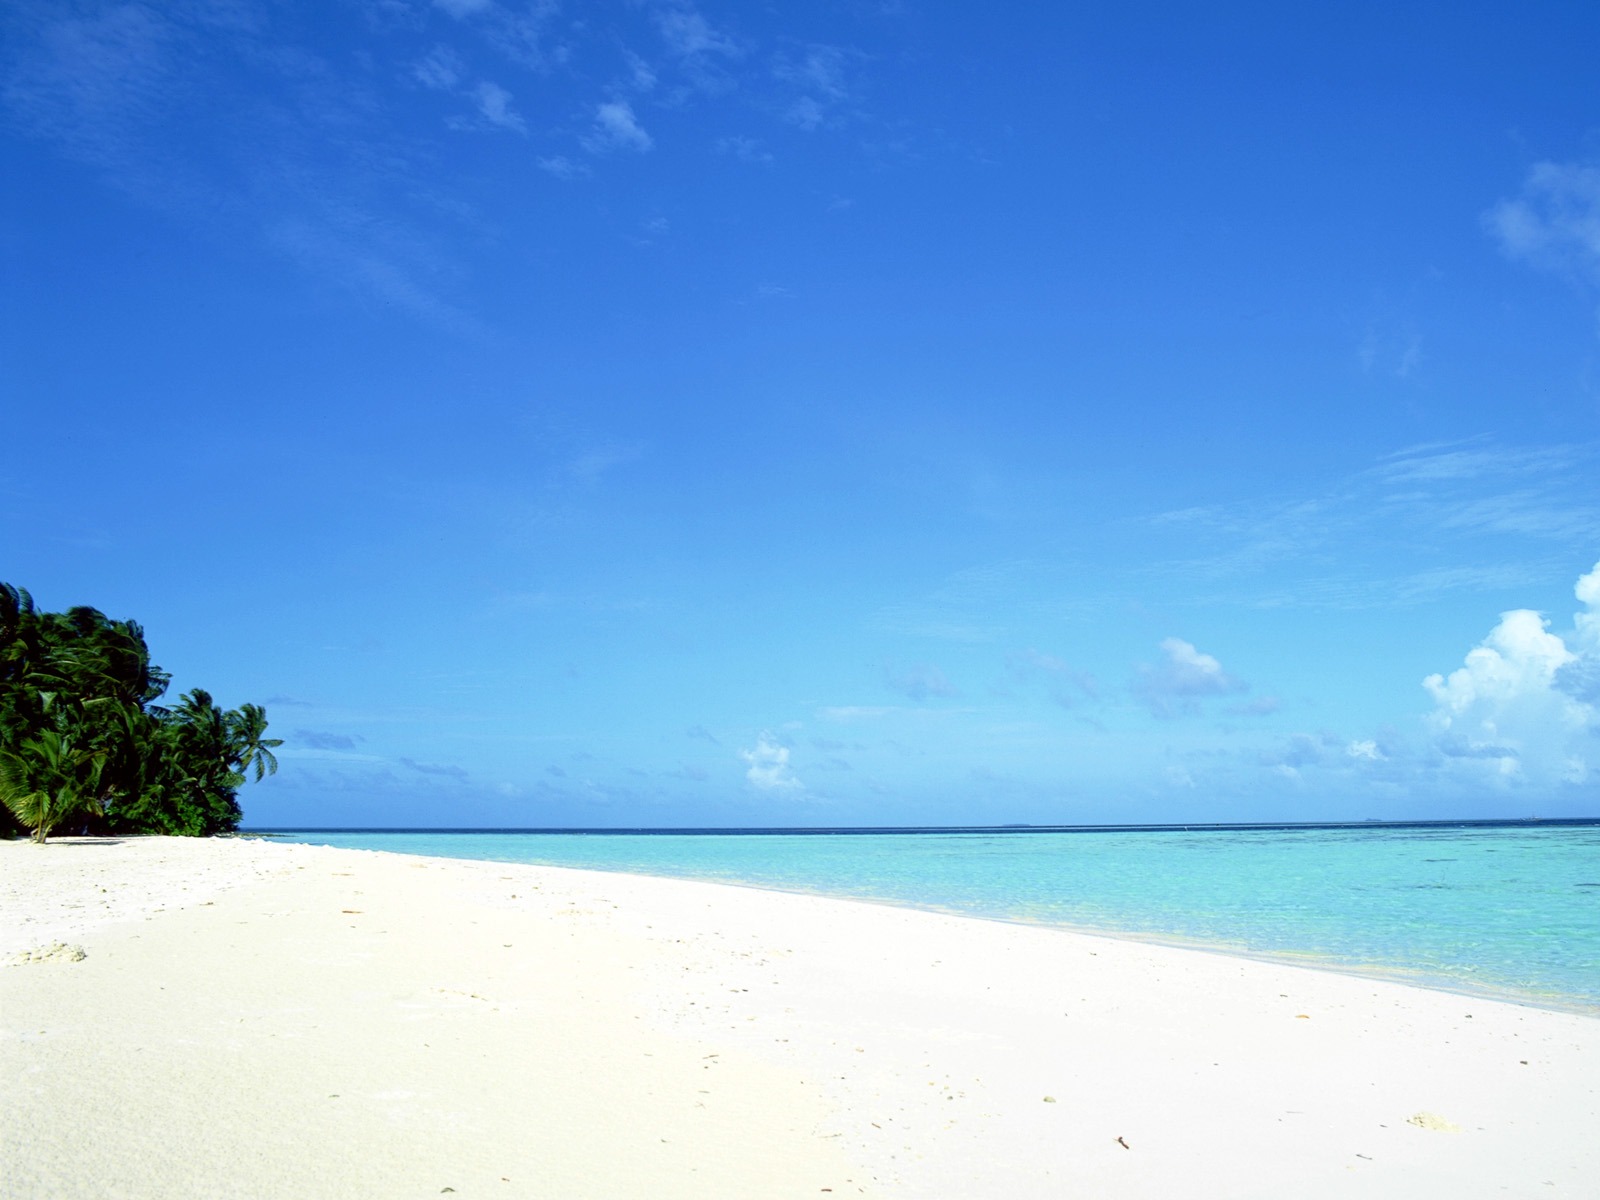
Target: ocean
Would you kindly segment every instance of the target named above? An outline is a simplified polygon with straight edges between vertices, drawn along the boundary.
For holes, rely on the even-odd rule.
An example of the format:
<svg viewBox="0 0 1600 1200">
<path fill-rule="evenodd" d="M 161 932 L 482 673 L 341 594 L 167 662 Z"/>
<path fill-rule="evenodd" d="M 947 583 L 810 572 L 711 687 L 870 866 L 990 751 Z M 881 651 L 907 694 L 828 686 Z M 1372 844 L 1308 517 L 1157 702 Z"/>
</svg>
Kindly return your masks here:
<svg viewBox="0 0 1600 1200">
<path fill-rule="evenodd" d="M 1593 821 L 1160 828 L 692 831 L 270 831 L 284 840 L 397 853 L 549 865 L 695 879 L 864 900 L 997 920 L 1053 926 L 1307 965 L 1553 1008 L 1600 1014 L 1600 824 Z"/>
</svg>

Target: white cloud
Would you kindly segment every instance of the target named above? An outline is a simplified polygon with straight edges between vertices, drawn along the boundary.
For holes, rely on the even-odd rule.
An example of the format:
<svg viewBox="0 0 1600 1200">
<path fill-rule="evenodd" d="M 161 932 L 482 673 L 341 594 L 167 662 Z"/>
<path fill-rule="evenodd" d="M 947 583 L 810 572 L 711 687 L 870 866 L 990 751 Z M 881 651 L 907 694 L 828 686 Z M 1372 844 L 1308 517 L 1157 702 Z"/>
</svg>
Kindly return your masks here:
<svg viewBox="0 0 1600 1200">
<path fill-rule="evenodd" d="M 1580 578 L 1575 585 L 1574 594 L 1579 601 L 1591 609 L 1600 608 L 1600 563 L 1597 563 L 1596 568 Z M 1580 614 L 1578 619 L 1581 626 L 1600 633 L 1600 614 L 1592 612 Z"/>
<path fill-rule="evenodd" d="M 1464 666 L 1446 678 L 1436 673 L 1423 681 L 1443 713 L 1447 725 L 1456 715 L 1470 712 L 1481 703 L 1496 703 L 1550 687 L 1559 668 L 1574 660 L 1561 638 L 1547 631 L 1548 621 L 1535 611 L 1523 610 L 1507 611 L 1482 644 L 1467 654 Z"/>
<path fill-rule="evenodd" d="M 1600 285 L 1600 166 L 1578 163 L 1565 164 L 1546 162 L 1535 165 L 1517 198 L 1503 201 L 1485 214 L 1485 223 L 1509 257 Z"/>
<path fill-rule="evenodd" d="M 1600 566 L 1579 579 L 1574 591 L 1586 610 L 1576 615 L 1570 641 L 1549 630 L 1549 622 L 1539 613 L 1527 609 L 1507 611 L 1483 642 L 1466 655 L 1463 666 L 1447 675 L 1435 673 L 1422 682 L 1436 703 L 1428 721 L 1435 735 L 1435 748 L 1459 764 L 1458 769 L 1477 778 L 1545 784 L 1583 781 L 1600 765 L 1600 716 L 1594 684 L 1600 677 Z"/>
<path fill-rule="evenodd" d="M 1346 747 L 1345 753 L 1350 758 L 1363 761 L 1380 761 L 1386 757 L 1373 739 L 1351 741 Z"/>
<path fill-rule="evenodd" d="M 1165 717 L 1198 712 L 1200 700 L 1206 697 L 1247 691 L 1247 685 L 1228 673 L 1214 656 L 1198 651 L 1194 645 L 1179 638 L 1169 637 L 1160 644 L 1166 660 L 1157 666 L 1143 665 L 1133 689 L 1156 716 Z"/>
<path fill-rule="evenodd" d="M 1507 254 L 1546 265 L 1571 264 L 1592 275 L 1600 272 L 1600 167 L 1546 162 L 1534 166 L 1519 198 L 1498 203 L 1485 218 Z"/>
<path fill-rule="evenodd" d="M 749 765 L 745 777 L 754 786 L 764 791 L 791 791 L 802 790 L 803 786 L 793 773 L 789 765 L 790 749 L 772 738 L 770 734 L 764 731 L 759 735 L 756 748 L 740 751 L 740 757 Z"/>
<path fill-rule="evenodd" d="M 593 153 L 601 153 L 615 149 L 628 149 L 641 152 L 651 149 L 653 141 L 649 135 L 638 123 L 630 104 L 618 99 L 597 105 L 594 120 L 594 129 L 584 140 L 584 146 Z"/>
<path fill-rule="evenodd" d="M 523 119 L 512 107 L 512 96 L 509 91 L 490 81 L 484 81 L 478 84 L 474 94 L 481 114 L 488 123 L 496 127 L 524 134 L 526 129 Z"/>
</svg>

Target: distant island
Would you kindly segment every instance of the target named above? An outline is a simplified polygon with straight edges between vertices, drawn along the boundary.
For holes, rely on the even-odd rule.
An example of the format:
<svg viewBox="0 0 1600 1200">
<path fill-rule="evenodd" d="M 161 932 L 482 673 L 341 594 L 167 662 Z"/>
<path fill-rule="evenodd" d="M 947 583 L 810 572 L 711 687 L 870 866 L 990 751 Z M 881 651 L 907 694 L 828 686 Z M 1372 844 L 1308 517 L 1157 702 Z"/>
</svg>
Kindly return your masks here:
<svg viewBox="0 0 1600 1200">
<path fill-rule="evenodd" d="M 172 677 L 152 662 L 141 625 L 131 620 L 112 620 L 93 607 L 75 606 L 62 613 L 39 612 L 26 589 L 0 582 L 0 804 L 0 822 L 11 836 L 27 831 L 39 843 L 52 832 L 205 836 L 237 830 L 242 814 L 236 795 L 252 771 L 257 780 L 277 769 L 272 751 L 283 741 L 267 737 L 266 711 L 255 703 L 224 711 L 199 687 L 183 694 L 175 707 L 159 705 Z"/>
</svg>

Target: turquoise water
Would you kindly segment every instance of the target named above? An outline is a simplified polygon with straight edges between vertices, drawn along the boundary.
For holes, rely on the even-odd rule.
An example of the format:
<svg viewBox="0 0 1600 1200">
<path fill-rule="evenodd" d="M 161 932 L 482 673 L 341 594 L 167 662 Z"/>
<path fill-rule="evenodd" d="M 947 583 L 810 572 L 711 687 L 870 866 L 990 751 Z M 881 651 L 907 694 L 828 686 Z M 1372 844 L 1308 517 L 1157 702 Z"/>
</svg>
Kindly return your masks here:
<svg viewBox="0 0 1600 1200">
<path fill-rule="evenodd" d="M 1600 824 L 1511 826 L 1225 829 L 1112 832 L 718 833 L 293 832 L 287 840 L 402 853 L 563 866 L 708 880 L 877 901 L 997 919 L 1103 932 L 1385 976 L 1436 987 L 1600 1014 Z"/>
</svg>

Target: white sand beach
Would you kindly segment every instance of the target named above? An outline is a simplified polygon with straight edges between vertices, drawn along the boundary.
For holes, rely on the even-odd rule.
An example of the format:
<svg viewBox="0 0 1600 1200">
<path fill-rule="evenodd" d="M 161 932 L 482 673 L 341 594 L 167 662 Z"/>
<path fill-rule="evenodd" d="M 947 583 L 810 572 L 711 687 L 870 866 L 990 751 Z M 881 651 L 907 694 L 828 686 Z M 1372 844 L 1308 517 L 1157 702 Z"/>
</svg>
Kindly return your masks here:
<svg viewBox="0 0 1600 1200">
<path fill-rule="evenodd" d="M 803 896 L 563 869 L 415 858 L 253 840 L 0 843 L 1 1170 L 7 1197 L 136 1198 L 666 1197 L 1195 1198 L 1597 1197 L 1600 1184 L 1600 1019 L 1195 951 Z"/>
</svg>

